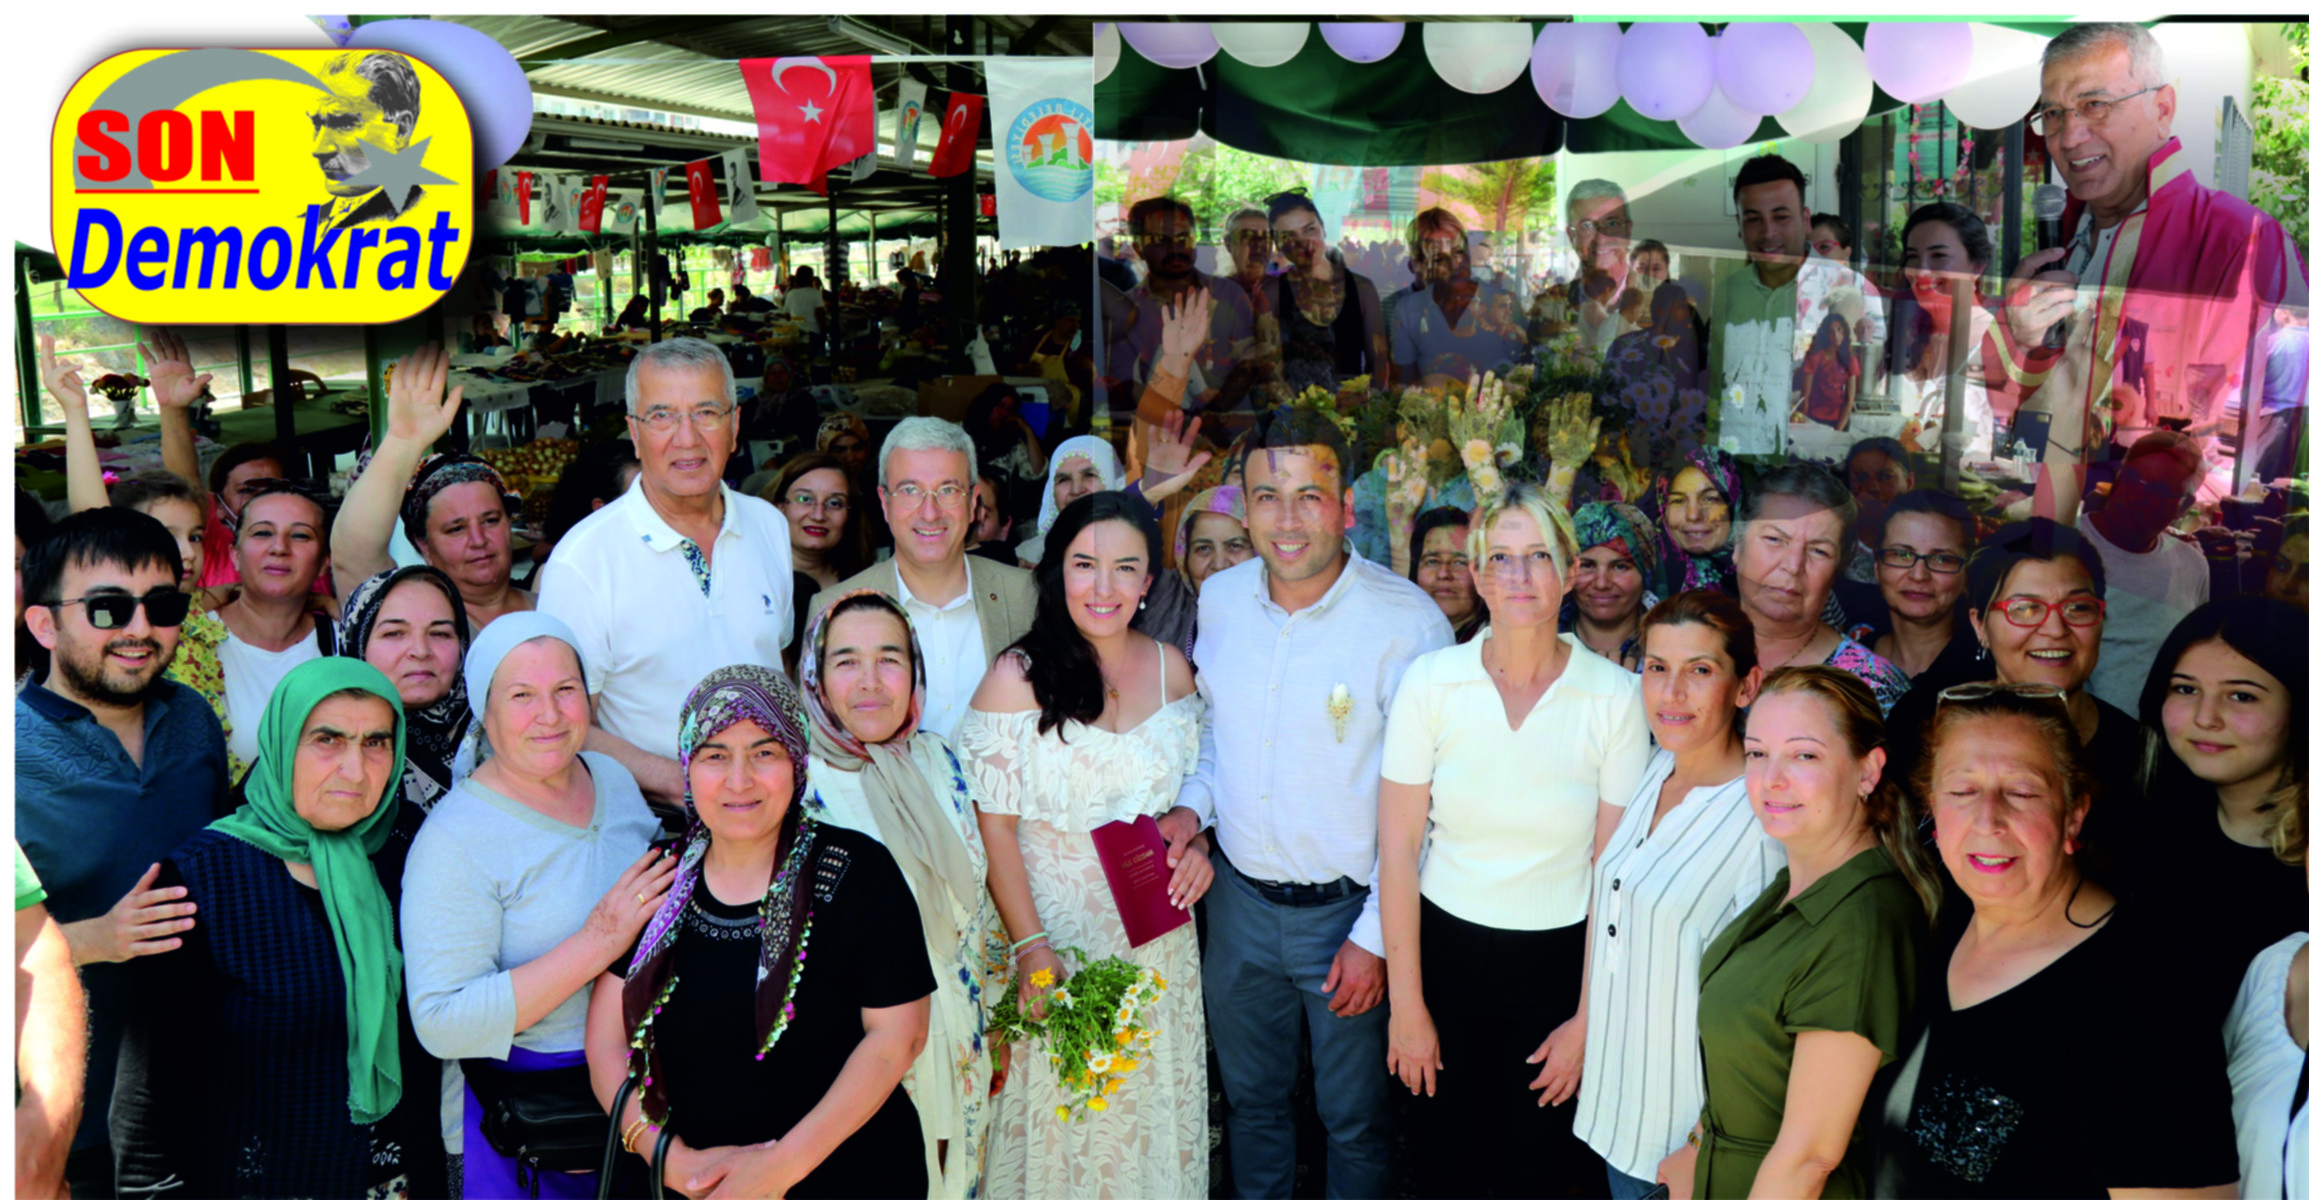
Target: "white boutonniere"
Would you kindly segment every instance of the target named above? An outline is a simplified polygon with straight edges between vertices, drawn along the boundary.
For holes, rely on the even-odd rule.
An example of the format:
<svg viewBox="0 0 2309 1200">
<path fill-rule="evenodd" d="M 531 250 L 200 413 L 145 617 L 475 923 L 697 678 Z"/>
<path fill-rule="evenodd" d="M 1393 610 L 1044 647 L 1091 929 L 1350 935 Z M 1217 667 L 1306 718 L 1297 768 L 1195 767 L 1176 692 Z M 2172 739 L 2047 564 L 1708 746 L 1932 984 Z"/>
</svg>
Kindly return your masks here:
<svg viewBox="0 0 2309 1200">
<path fill-rule="evenodd" d="M 1343 744 L 1346 723 L 1354 707 L 1354 701 L 1345 683 L 1337 683 L 1333 688 L 1325 704 L 1325 710 L 1333 722 L 1336 740 Z"/>
</svg>

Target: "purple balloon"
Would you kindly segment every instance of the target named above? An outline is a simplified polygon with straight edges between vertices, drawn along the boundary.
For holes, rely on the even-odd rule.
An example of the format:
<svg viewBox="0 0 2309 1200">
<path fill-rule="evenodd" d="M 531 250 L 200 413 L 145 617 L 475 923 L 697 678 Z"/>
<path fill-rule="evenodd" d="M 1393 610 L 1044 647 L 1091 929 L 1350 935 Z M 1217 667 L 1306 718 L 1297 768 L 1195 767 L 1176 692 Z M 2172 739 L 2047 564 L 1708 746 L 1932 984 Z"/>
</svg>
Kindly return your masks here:
<svg viewBox="0 0 2309 1200">
<path fill-rule="evenodd" d="M 328 38 L 339 47 L 345 46 L 351 35 L 352 29 L 349 18 L 344 15 L 319 15 L 311 18 Z"/>
<path fill-rule="evenodd" d="M 1618 52 L 1622 36 L 1616 23 L 1607 21 L 1590 22 L 1551 22 L 1542 26 L 1532 52 L 1530 74 L 1535 89 L 1544 103 L 1563 116 L 1579 119 L 1598 117 L 1619 101 Z"/>
<path fill-rule="evenodd" d="M 349 48 L 399 51 L 420 59 L 438 71 L 454 88 L 472 121 L 476 172 L 484 172 L 504 164 L 522 147 L 532 127 L 533 105 L 530 83 L 518 62 L 501 44 L 475 28 L 451 22 L 419 19 L 392 19 L 359 26 L 345 44 Z"/>
<path fill-rule="evenodd" d="M 1399 47 L 1405 35 L 1404 23 L 1388 21 L 1320 23 L 1323 38 L 1333 51 L 1348 61 L 1367 64 L 1385 59 Z"/>
<path fill-rule="evenodd" d="M 1218 42 L 1209 24 L 1200 22 L 1151 22 L 1147 23 L 1118 23 L 1122 36 L 1139 54 L 1160 66 L 1176 69 L 1192 68 L 1209 60 L 1219 51 Z"/>
<path fill-rule="evenodd" d="M 1923 103 L 1941 98 L 1967 80 L 1973 49 L 1970 24 L 1962 21 L 1928 22 L 1871 22 L 1866 31 L 1864 47 L 1865 62 L 1877 85 L 1894 98 L 1905 103 Z"/>
<path fill-rule="evenodd" d="M 1741 22 L 1728 25 L 1716 38 L 1717 82 L 1727 100 L 1739 110 L 1766 115 L 1782 113 L 1800 104 L 1810 90 L 1816 73 L 1811 40 L 1792 22 Z"/>
<path fill-rule="evenodd" d="M 1715 86 L 1714 44 L 1697 22 L 1636 22 L 1622 35 L 1616 72 L 1622 95 L 1636 112 L 1656 120 L 1675 121 L 1696 113 L 1708 100 Z"/>
</svg>

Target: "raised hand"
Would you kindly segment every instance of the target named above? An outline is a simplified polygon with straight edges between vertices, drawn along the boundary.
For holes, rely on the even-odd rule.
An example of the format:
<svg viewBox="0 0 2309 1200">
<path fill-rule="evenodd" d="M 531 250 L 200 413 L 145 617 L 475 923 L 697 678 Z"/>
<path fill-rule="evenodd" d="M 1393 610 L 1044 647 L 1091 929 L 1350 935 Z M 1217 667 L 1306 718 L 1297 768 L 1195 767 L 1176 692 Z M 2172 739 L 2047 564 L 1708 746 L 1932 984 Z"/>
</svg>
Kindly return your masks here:
<svg viewBox="0 0 2309 1200">
<path fill-rule="evenodd" d="M 1385 512 L 1391 528 L 1408 531 L 1427 495 L 1428 481 L 1423 461 L 1424 450 L 1416 445 L 1414 439 L 1407 437 L 1401 450 L 1383 456 L 1386 475 Z"/>
<path fill-rule="evenodd" d="M 55 349 L 54 335 L 43 333 L 38 338 L 40 349 L 39 362 L 43 386 L 55 397 L 68 415 L 76 412 L 85 415 L 88 409 L 88 394 L 77 365 L 67 367 L 60 364 Z"/>
<path fill-rule="evenodd" d="M 1194 451 L 1200 428 L 1200 417 L 1189 420 L 1181 411 L 1173 410 L 1167 414 L 1159 425 L 1150 425 L 1141 494 L 1150 503 L 1157 504 L 1184 487 L 1186 481 L 1202 469 L 1212 457 L 1211 451 Z"/>
<path fill-rule="evenodd" d="M 1162 351 L 1164 357 L 1193 358 L 1209 337 L 1211 325 L 1211 299 L 1207 289 L 1196 288 L 1188 291 L 1177 301 L 1163 306 Z"/>
<path fill-rule="evenodd" d="M 436 442 L 453 428 L 463 400 L 462 386 L 443 392 L 448 373 L 448 358 L 439 345 L 430 342 L 410 352 L 394 365 L 388 391 L 388 436 L 422 446 Z"/>
<path fill-rule="evenodd" d="M 1601 418 L 1592 416 L 1592 399 L 1588 393 L 1573 393 L 1559 398 L 1551 403 L 1549 411 L 1548 448 L 1551 470 L 1575 469 L 1587 462 L 1600 442 Z"/>
<path fill-rule="evenodd" d="M 151 390 L 156 402 L 162 410 L 191 408 L 200 400 L 212 378 L 210 374 L 195 374 L 189 350 L 181 337 L 166 329 L 157 327 L 148 331 L 150 344 L 140 342 L 139 350 L 147 363 Z"/>
</svg>

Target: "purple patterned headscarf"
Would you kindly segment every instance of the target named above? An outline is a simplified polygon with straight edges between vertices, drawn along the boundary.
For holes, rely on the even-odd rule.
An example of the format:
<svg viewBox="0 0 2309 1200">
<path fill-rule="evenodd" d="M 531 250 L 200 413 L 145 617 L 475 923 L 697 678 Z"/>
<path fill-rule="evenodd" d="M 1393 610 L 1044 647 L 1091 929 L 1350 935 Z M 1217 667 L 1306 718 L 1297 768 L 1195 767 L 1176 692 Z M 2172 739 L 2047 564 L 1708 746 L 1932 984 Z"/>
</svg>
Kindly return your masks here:
<svg viewBox="0 0 2309 1200">
<path fill-rule="evenodd" d="M 1668 497 L 1675 478 L 1686 464 L 1701 471 L 1720 493 L 1736 518 L 1742 503 L 1742 481 L 1737 462 L 1730 453 L 1717 446 L 1701 446 L 1687 451 L 1685 465 L 1672 464 L 1656 476 L 1654 507 L 1662 523 L 1663 584 L 1673 585 L 1672 590 L 1701 590 L 1734 591 L 1736 575 L 1732 567 L 1730 544 L 1716 551 L 1696 556 L 1685 553 L 1664 526 Z"/>
<path fill-rule="evenodd" d="M 626 976 L 622 1007 L 629 1049 L 629 1075 L 638 1078 L 644 1114 L 662 1126 L 668 1111 L 667 1081 L 655 1075 L 656 1017 L 677 986 L 671 951 L 702 878 L 703 860 L 712 837 L 686 787 L 692 757 L 703 744 L 738 722 L 753 721 L 774 736 L 788 752 L 793 776 L 788 809 L 779 834 L 780 863 L 760 910 L 761 952 L 755 992 L 757 1060 L 767 1056 L 795 1016 L 793 1000 L 805 963 L 812 907 L 811 882 L 816 870 L 817 823 L 803 810 L 808 770 L 808 720 L 801 695 L 784 675 L 758 666 L 738 665 L 712 671 L 688 697 L 679 719 L 678 754 L 685 774 L 685 799 L 691 826 L 683 840 L 674 878 L 666 900 L 639 938 Z"/>
<path fill-rule="evenodd" d="M 411 541 L 421 542 L 427 537 L 429 505 L 441 491 L 456 484 L 476 482 L 488 483 L 496 490 L 509 516 L 513 513 L 515 498 L 498 471 L 479 457 L 463 453 L 442 453 L 430 457 L 417 470 L 404 494 L 401 516 Z"/>
</svg>

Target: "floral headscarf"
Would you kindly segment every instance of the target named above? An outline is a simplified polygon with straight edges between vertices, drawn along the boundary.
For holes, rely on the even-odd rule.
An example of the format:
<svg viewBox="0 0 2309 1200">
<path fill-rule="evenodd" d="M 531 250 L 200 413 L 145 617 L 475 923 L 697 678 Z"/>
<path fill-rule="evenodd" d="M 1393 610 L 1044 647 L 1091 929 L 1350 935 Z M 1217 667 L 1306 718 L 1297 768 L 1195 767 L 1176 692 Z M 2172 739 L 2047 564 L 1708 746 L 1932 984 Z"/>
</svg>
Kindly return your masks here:
<svg viewBox="0 0 2309 1200">
<path fill-rule="evenodd" d="M 810 716 L 812 747 L 829 769 L 859 773 L 862 793 L 884 842 L 910 883 L 930 947 L 942 958 L 950 956 L 961 935 L 953 913 L 971 909 L 979 883 L 965 844 L 941 812 L 941 800 L 922 765 L 915 761 L 912 742 L 920 723 L 927 685 L 925 661 L 917 635 L 901 606 L 880 592 L 859 588 L 837 598 L 823 608 L 806 633 L 799 664 L 803 697 Z M 828 635 L 838 614 L 863 608 L 893 613 L 905 630 L 914 679 L 907 717 L 893 736 L 881 743 L 865 744 L 843 726 L 828 702 L 823 683 Z"/>
<path fill-rule="evenodd" d="M 1195 495 L 1182 512 L 1177 523 L 1172 550 L 1173 569 L 1184 571 L 1192 526 L 1198 513 L 1213 512 L 1230 517 L 1247 526 L 1247 505 L 1242 488 L 1234 484 L 1207 489 Z"/>
<path fill-rule="evenodd" d="M 514 513 L 516 499 L 497 470 L 485 461 L 471 454 L 444 453 L 431 456 L 419 468 L 405 491 L 401 511 L 403 523 L 412 541 L 423 541 L 427 535 L 429 506 L 441 491 L 457 484 L 476 482 L 488 483 L 496 490 L 509 516 Z"/>
<path fill-rule="evenodd" d="M 473 719 L 461 663 L 450 674 L 450 688 L 434 703 L 406 714 L 407 749 L 404 781 L 415 775 L 419 785 L 410 795 L 426 809 L 452 785 L 451 767 L 458 745 Z M 424 580 L 448 596 L 461 658 L 473 640 L 462 598 L 451 580 L 441 571 L 425 564 L 384 571 L 359 584 L 343 602 L 337 637 L 337 655 L 363 660 L 386 596 L 410 580 Z"/>
<path fill-rule="evenodd" d="M 1599 547 L 1611 548 L 1634 560 L 1642 577 L 1645 591 L 1654 591 L 1661 550 L 1661 541 L 1657 528 L 1650 518 L 1634 505 L 1622 502 L 1595 501 L 1581 506 L 1574 515 L 1573 524 L 1578 550 L 1582 552 Z"/>
<path fill-rule="evenodd" d="M 792 765 L 792 797 L 779 834 L 780 864 L 760 908 L 761 948 L 755 988 L 756 1061 L 765 1058 L 795 1017 L 794 999 L 803 973 L 812 915 L 812 880 L 816 872 L 818 826 L 799 802 L 807 787 L 809 724 L 802 698 L 785 675 L 760 667 L 740 664 L 711 672 L 689 696 L 681 712 L 678 741 L 690 827 L 682 842 L 674 877 L 665 901 L 638 940 L 625 979 L 622 1008 L 629 1049 L 629 1076 L 639 1080 L 643 1113 L 661 1126 L 667 1119 L 669 1099 L 661 1063 L 653 1063 L 657 1045 L 655 1018 L 678 985 L 672 950 L 702 879 L 704 857 L 712 837 L 686 788 L 692 757 L 701 745 L 739 721 L 754 721 L 784 745 Z"/>
<path fill-rule="evenodd" d="M 1732 592 L 1736 576 L 1732 565 L 1730 545 L 1700 557 L 1686 554 L 1671 537 L 1662 537 L 1662 553 L 1667 569 L 1664 580 L 1675 582 L 1674 590 L 1711 590 Z M 1686 452 L 1686 465 L 1699 469 L 1722 495 L 1735 517 L 1741 507 L 1743 491 L 1738 465 L 1731 454 L 1718 446 L 1701 446 Z M 1655 507 L 1664 520 L 1670 491 L 1683 466 L 1672 464 L 1655 477 Z"/>
</svg>

